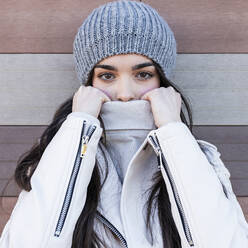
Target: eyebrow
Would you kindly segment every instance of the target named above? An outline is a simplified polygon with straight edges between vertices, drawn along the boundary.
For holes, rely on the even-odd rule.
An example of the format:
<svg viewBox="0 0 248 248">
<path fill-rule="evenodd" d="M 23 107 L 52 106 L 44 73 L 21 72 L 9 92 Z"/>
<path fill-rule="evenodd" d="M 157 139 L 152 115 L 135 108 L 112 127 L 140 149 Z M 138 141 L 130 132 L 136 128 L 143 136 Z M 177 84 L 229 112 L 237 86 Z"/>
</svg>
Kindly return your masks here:
<svg viewBox="0 0 248 248">
<path fill-rule="evenodd" d="M 141 68 L 150 66 L 154 66 L 154 64 L 150 62 L 146 62 L 144 63 L 138 64 L 134 66 L 132 66 L 132 70 L 136 70 Z M 117 71 L 119 70 L 115 67 L 110 65 L 102 64 L 98 64 L 100 65 L 96 65 L 95 68 L 101 68 L 109 70 Z"/>
</svg>

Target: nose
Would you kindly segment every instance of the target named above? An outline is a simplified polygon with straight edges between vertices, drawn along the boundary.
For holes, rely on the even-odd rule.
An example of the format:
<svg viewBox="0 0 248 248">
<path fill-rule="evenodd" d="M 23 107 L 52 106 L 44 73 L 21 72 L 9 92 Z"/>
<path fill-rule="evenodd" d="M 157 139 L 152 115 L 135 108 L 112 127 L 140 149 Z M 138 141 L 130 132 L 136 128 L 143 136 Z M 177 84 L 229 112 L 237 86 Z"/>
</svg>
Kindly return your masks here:
<svg viewBox="0 0 248 248">
<path fill-rule="evenodd" d="M 131 82 L 127 79 L 125 80 L 120 81 L 118 85 L 117 86 L 117 90 L 116 97 L 118 101 L 122 101 L 126 102 L 127 101 L 134 100 L 135 98 L 135 96 L 134 91 L 132 86 L 132 82 Z"/>
</svg>

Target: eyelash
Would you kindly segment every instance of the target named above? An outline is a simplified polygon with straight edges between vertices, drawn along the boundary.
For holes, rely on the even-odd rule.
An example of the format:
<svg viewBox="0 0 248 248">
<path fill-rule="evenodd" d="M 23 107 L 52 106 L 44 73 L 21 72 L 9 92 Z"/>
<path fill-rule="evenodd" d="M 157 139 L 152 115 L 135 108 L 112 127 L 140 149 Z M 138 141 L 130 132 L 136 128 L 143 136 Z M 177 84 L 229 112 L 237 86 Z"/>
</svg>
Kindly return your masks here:
<svg viewBox="0 0 248 248">
<path fill-rule="evenodd" d="M 150 75 L 149 76 L 148 78 L 144 78 L 140 80 L 143 81 L 144 81 L 149 79 L 153 77 L 155 75 L 151 74 L 153 73 L 147 72 L 141 71 L 143 72 L 139 72 L 138 74 L 145 73 L 146 75 Z M 101 73 L 103 74 L 99 74 L 98 77 L 99 78 L 105 81 L 111 81 L 111 79 L 102 79 L 102 76 L 105 75 L 114 75 L 111 73 Z"/>
</svg>

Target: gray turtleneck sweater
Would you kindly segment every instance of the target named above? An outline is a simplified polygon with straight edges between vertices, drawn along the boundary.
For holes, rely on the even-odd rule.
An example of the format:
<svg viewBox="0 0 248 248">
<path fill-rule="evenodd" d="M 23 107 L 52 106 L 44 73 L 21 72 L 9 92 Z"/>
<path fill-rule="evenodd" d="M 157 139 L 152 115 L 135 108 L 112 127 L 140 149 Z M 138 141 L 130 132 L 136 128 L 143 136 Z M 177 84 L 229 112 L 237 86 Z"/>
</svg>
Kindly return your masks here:
<svg viewBox="0 0 248 248">
<path fill-rule="evenodd" d="M 104 172 L 106 168 L 102 152 L 103 151 L 107 157 L 109 174 L 108 175 L 108 179 L 103 186 L 100 197 L 99 209 L 108 220 L 125 236 L 122 221 L 120 217 L 120 202 L 123 182 L 131 159 L 137 151 L 150 131 L 156 129 L 150 103 L 145 100 L 135 100 L 127 102 L 115 101 L 107 102 L 103 104 L 100 113 L 100 115 L 103 121 L 106 133 L 106 143 L 107 152 L 100 139 L 98 150 L 95 156 Z M 81 118 L 87 118 L 92 123 L 100 125 L 100 121 L 95 117 L 89 114 L 82 112 L 73 112 L 72 114 Z M 155 172 L 157 169 L 157 160 L 155 154 L 149 160 L 149 164 Z M 155 233 L 159 233 L 159 226 L 154 225 L 152 229 L 157 230 Z M 99 229 L 99 233 L 103 232 L 100 224 Z M 103 181 L 103 177 L 101 177 L 101 181 Z M 100 145 L 102 149 L 99 150 Z M 107 199 L 113 199 L 110 201 Z"/>
<path fill-rule="evenodd" d="M 151 130 L 156 128 L 151 110 L 151 107 L 149 102 L 145 100 L 134 100 L 128 102 L 116 101 L 107 102 L 103 104 L 101 110 L 100 115 L 104 123 L 105 128 L 106 132 L 106 136 L 107 148 L 115 167 L 119 177 L 121 184 L 122 184 L 125 176 L 128 165 L 131 159 L 142 143 L 149 132 Z M 90 121 L 97 123 L 100 125 L 100 121 L 95 117 L 86 113 L 82 112 L 73 112 L 73 115 L 80 117 L 84 117 L 90 118 Z"/>
</svg>

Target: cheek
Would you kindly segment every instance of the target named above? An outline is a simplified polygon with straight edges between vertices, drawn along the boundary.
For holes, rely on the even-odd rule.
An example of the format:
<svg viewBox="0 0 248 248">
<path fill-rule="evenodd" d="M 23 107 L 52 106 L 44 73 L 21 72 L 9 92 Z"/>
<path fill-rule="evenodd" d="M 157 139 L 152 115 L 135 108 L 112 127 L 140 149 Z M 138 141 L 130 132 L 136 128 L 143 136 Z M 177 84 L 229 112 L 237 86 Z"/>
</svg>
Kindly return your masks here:
<svg viewBox="0 0 248 248">
<path fill-rule="evenodd" d="M 147 89 L 143 90 L 142 89 L 141 96 L 141 97 L 146 93 L 158 87 L 154 86 Z"/>
<path fill-rule="evenodd" d="M 150 84 L 145 87 L 146 88 L 141 89 L 141 96 L 142 96 L 146 93 L 152 90 L 160 87 L 160 83 L 158 79 L 154 79 L 153 81 L 149 83 Z"/>
</svg>

